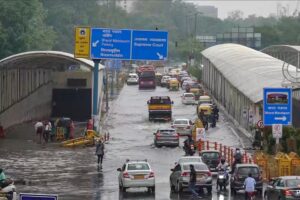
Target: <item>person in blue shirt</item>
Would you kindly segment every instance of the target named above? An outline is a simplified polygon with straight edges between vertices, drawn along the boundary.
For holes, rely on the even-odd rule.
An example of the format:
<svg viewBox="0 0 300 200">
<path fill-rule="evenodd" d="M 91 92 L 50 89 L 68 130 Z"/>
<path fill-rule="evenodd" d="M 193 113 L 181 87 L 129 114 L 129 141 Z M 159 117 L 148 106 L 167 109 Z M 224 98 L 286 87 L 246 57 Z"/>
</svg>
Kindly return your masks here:
<svg viewBox="0 0 300 200">
<path fill-rule="evenodd" d="M 0 168 L 0 185 L 1 189 L 4 184 L 6 179 L 6 177 L 4 173 L 3 169 Z"/>
</svg>

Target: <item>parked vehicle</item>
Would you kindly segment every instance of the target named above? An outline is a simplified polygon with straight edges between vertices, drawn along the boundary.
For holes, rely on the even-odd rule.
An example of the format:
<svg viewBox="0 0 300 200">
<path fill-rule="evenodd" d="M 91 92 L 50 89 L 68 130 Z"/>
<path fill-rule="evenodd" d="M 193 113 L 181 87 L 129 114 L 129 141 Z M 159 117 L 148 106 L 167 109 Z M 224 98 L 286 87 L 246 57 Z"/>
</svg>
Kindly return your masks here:
<svg viewBox="0 0 300 200">
<path fill-rule="evenodd" d="M 172 120 L 172 108 L 173 100 L 172 102 L 169 96 L 152 96 L 148 102 L 147 101 L 148 106 L 149 116 L 149 121 L 156 120 L 163 120 L 168 121 Z"/>
<path fill-rule="evenodd" d="M 191 135 L 192 133 L 193 126 L 193 122 L 191 120 L 187 119 L 176 119 L 172 122 L 171 127 L 174 128 L 179 135 Z"/>
<path fill-rule="evenodd" d="M 118 178 L 119 185 L 119 189 L 123 192 L 125 192 L 129 188 L 135 188 L 144 187 L 148 188 L 149 193 L 150 192 L 155 193 L 155 176 L 153 170 L 152 171 L 150 164 L 146 161 L 148 160 L 126 160 L 122 167 L 116 170 L 120 172 Z"/>
<path fill-rule="evenodd" d="M 153 71 L 144 71 L 140 73 L 139 78 L 139 89 L 155 89 L 156 87 L 156 79 L 155 72 Z"/>
<path fill-rule="evenodd" d="M 266 187 L 264 195 L 264 199 L 267 200 L 279 199 L 284 200 L 299 200 L 300 198 L 300 187 L 299 189 L 300 182 L 300 176 L 282 176 L 271 180 L 267 187 Z"/>
<path fill-rule="evenodd" d="M 244 182 L 246 178 L 247 178 L 249 173 L 251 173 L 256 182 L 255 189 L 261 193 L 263 188 L 262 176 L 261 175 L 258 165 L 254 164 L 237 164 L 233 173 L 231 177 L 230 183 L 231 191 L 234 195 L 239 190 L 243 190 L 244 188 Z"/>
<path fill-rule="evenodd" d="M 154 133 L 154 144 L 156 147 L 167 146 L 179 146 L 179 136 L 176 132 L 175 129 L 158 129 L 157 132 Z"/>
<path fill-rule="evenodd" d="M 174 167 L 176 168 L 171 169 L 172 172 L 170 176 L 170 184 L 171 192 L 175 192 L 180 193 L 184 190 L 182 189 L 188 188 L 190 177 L 190 165 L 194 165 L 195 170 L 197 174 L 195 186 L 199 188 L 206 188 L 209 194 L 212 190 L 212 177 L 211 173 L 206 165 L 207 164 L 196 162 L 183 162 L 185 163 L 178 164 Z"/>
<path fill-rule="evenodd" d="M 218 150 L 203 150 L 199 153 L 199 157 L 200 155 L 203 161 L 209 168 L 211 172 L 218 172 L 217 167 L 220 162 L 221 154 Z"/>
<path fill-rule="evenodd" d="M 169 76 L 163 76 L 161 80 L 161 87 L 166 87 L 168 84 L 168 82 L 171 77 Z"/>
<path fill-rule="evenodd" d="M 182 99 L 182 103 L 185 104 L 195 104 L 195 95 L 192 93 L 184 93 L 181 98 Z"/>
<path fill-rule="evenodd" d="M 138 79 L 139 79 L 137 74 L 135 73 L 130 73 L 128 76 L 126 83 L 127 81 L 127 85 L 136 84 L 138 84 Z"/>
</svg>

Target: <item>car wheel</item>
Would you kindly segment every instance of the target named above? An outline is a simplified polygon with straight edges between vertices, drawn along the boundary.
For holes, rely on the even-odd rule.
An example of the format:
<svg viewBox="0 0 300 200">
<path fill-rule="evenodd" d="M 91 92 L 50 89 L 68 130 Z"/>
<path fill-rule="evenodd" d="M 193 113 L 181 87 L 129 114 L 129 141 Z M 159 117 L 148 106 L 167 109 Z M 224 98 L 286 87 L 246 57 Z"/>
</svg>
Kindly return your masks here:
<svg viewBox="0 0 300 200">
<path fill-rule="evenodd" d="M 170 180 L 170 189 L 171 193 L 175 192 L 175 187 Z"/>
</svg>

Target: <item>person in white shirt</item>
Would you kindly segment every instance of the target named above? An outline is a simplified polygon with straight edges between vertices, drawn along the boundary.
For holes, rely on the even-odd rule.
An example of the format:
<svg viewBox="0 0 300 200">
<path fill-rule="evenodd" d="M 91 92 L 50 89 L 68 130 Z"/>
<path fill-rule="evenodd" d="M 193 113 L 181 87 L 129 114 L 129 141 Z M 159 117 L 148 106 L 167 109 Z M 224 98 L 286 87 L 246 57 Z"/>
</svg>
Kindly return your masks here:
<svg viewBox="0 0 300 200">
<path fill-rule="evenodd" d="M 46 121 L 45 124 L 45 129 L 43 133 L 43 136 L 46 143 L 48 142 L 50 134 L 52 130 L 52 126 L 50 122 L 51 121 Z"/>
<path fill-rule="evenodd" d="M 249 173 L 247 178 L 246 178 L 244 182 L 245 190 L 245 200 L 248 200 L 249 193 L 255 192 L 255 188 L 256 182 L 254 178 L 253 178 L 251 173 Z"/>
<path fill-rule="evenodd" d="M 36 133 L 37 138 L 37 142 L 40 143 L 41 143 L 42 136 L 44 127 L 42 122 L 39 120 L 40 121 L 36 121 L 38 122 L 34 125 Z"/>
</svg>

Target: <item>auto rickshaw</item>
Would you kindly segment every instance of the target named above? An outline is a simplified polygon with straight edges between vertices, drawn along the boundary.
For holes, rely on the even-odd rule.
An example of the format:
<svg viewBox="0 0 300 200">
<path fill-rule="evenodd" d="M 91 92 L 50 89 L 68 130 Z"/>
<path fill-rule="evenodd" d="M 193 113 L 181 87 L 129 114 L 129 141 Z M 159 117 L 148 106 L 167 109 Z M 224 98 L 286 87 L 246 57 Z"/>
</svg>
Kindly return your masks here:
<svg viewBox="0 0 300 200">
<path fill-rule="evenodd" d="M 195 96 L 195 100 L 198 101 L 201 94 L 200 92 L 202 91 L 198 88 L 190 88 L 190 92 L 194 94 Z"/>
<path fill-rule="evenodd" d="M 156 74 L 155 72 L 155 75 L 156 85 L 160 86 L 161 84 L 162 74 L 157 72 Z"/>
<path fill-rule="evenodd" d="M 197 113 L 199 117 L 200 112 L 203 111 L 204 115 L 208 117 L 210 117 L 212 113 L 212 104 L 202 104 L 198 106 L 197 109 Z"/>
<path fill-rule="evenodd" d="M 176 78 L 172 78 L 171 80 L 170 78 L 169 85 L 169 91 L 178 91 L 179 90 L 179 86 L 180 86 L 179 82 Z"/>
<path fill-rule="evenodd" d="M 200 96 L 198 102 L 198 106 L 202 104 L 212 104 L 212 100 L 210 96 L 204 95 L 205 96 Z"/>
</svg>

